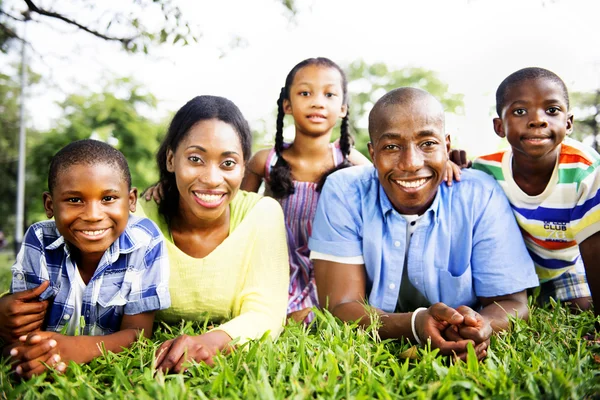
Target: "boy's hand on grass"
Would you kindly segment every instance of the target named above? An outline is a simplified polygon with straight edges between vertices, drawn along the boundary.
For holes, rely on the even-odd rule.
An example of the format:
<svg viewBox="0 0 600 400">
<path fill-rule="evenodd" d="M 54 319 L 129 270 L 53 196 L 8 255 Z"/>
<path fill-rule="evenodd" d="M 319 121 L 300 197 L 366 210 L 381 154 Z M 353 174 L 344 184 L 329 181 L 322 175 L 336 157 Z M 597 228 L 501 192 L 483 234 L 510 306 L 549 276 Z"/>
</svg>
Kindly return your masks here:
<svg viewBox="0 0 600 400">
<path fill-rule="evenodd" d="M 46 289 L 49 285 L 49 281 L 45 281 L 36 288 L 4 296 L 0 298 L 0 329 L 0 337 L 8 342 L 16 342 L 22 336 L 41 329 L 45 316 L 48 305 L 48 301 L 39 301 L 38 298 Z"/>
<path fill-rule="evenodd" d="M 18 343 L 13 346 L 9 353 L 13 361 L 12 368 L 21 379 L 29 379 L 34 376 L 42 373 L 49 368 L 54 368 L 60 372 L 66 371 L 66 363 L 59 353 L 60 353 L 59 338 L 65 336 L 50 332 L 37 332 L 20 338 Z"/>
<path fill-rule="evenodd" d="M 164 197 L 163 185 L 159 182 L 154 185 L 149 187 L 142 192 L 142 197 L 146 198 L 144 199 L 148 201 L 149 201 L 153 199 L 158 205 Z"/>
<path fill-rule="evenodd" d="M 231 339 L 224 331 L 213 331 L 197 336 L 183 335 L 165 342 L 159 348 L 156 353 L 156 369 L 165 372 L 171 372 L 180 373 L 186 369 L 183 365 L 189 361 L 204 362 L 210 366 L 214 365 L 213 357 L 220 351 L 225 348 Z"/>
<path fill-rule="evenodd" d="M 464 316 L 456 310 L 441 302 L 433 305 L 426 310 L 417 314 L 415 322 L 416 331 L 421 341 L 424 342 L 429 339 L 432 347 L 439 349 L 441 354 L 455 357 L 461 359 L 466 360 L 467 350 L 467 346 L 470 342 L 474 346 L 479 358 L 484 346 L 477 346 L 472 339 L 456 338 L 459 340 L 453 340 L 447 339 L 444 335 L 446 330 L 452 326 L 458 326 L 464 323 Z"/>
</svg>

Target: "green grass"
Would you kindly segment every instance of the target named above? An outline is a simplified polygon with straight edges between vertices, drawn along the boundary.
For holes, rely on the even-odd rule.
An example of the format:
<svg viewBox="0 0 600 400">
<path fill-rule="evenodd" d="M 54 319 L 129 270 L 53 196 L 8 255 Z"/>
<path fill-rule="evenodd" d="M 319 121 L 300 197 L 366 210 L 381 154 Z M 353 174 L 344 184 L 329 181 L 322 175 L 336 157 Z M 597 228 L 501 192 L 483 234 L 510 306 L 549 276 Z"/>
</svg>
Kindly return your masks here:
<svg viewBox="0 0 600 400">
<path fill-rule="evenodd" d="M 109 353 L 87 365 L 79 366 L 72 364 L 64 376 L 53 373 L 24 382 L 15 381 L 5 361 L 0 363 L 0 399 L 67 398 L 119 398 L 156 399 L 220 398 L 301 399 L 307 398 L 458 399 L 567 399 L 600 398 L 600 345 L 582 339 L 582 335 L 591 329 L 595 319 L 591 313 L 572 315 L 561 305 L 551 305 L 543 309 L 532 307 L 530 323 L 515 321 L 512 331 L 493 337 L 487 359 L 479 364 L 473 359 L 455 363 L 438 355 L 436 350 L 420 349 L 416 360 L 403 359 L 398 356 L 410 346 L 401 341 L 380 341 L 373 329 L 362 330 L 351 324 L 341 324 L 329 314 L 317 313 L 317 320 L 308 328 L 298 325 L 289 326 L 275 343 L 265 338 L 245 345 L 229 356 L 218 357 L 214 368 L 202 364 L 192 366 L 187 373 L 179 375 L 154 375 L 153 352 L 161 341 L 183 334 L 197 334 L 205 330 L 205 324 L 188 323 L 173 327 L 161 325 L 155 334 L 155 341 L 139 341 L 131 349 L 117 355 Z"/>
</svg>

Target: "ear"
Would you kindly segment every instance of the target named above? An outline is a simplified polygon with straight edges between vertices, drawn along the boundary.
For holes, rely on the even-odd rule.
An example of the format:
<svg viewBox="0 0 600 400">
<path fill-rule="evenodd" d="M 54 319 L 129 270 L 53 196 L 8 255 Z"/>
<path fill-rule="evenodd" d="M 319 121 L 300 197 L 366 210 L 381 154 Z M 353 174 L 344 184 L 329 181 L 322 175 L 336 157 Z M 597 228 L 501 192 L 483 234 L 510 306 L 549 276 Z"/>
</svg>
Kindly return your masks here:
<svg viewBox="0 0 600 400">
<path fill-rule="evenodd" d="M 504 131 L 502 120 L 501 118 L 494 118 L 493 121 L 494 130 L 499 137 L 504 138 L 506 137 L 506 135 Z"/>
<path fill-rule="evenodd" d="M 44 207 L 47 218 L 51 218 L 54 216 L 53 205 L 53 201 L 50 193 L 46 191 L 46 192 L 43 193 L 43 199 Z"/>
<path fill-rule="evenodd" d="M 167 150 L 166 163 L 166 167 L 168 172 L 174 173 L 174 152 L 170 149 Z"/>
<path fill-rule="evenodd" d="M 284 99 L 283 102 L 283 109 L 285 114 L 291 115 L 292 113 L 292 108 L 291 103 L 289 99 Z"/>
<path fill-rule="evenodd" d="M 372 162 L 374 163 L 374 151 L 373 144 L 370 142 L 367 143 L 368 149 L 368 151 Z"/>
<path fill-rule="evenodd" d="M 572 113 L 568 113 L 567 118 L 566 135 L 570 135 L 573 131 L 574 123 L 574 117 Z"/>
<path fill-rule="evenodd" d="M 129 192 L 129 208 L 130 212 L 134 212 L 136 211 L 136 207 L 138 195 L 138 190 L 136 187 L 132 187 L 130 191 Z"/>
<path fill-rule="evenodd" d="M 339 118 L 343 118 L 346 117 L 348 109 L 348 108 L 347 104 L 343 104 L 341 108 L 341 110 Z"/>
<path fill-rule="evenodd" d="M 446 153 L 449 154 L 451 147 L 451 138 L 450 134 L 446 134 L 445 138 L 446 144 Z"/>
</svg>

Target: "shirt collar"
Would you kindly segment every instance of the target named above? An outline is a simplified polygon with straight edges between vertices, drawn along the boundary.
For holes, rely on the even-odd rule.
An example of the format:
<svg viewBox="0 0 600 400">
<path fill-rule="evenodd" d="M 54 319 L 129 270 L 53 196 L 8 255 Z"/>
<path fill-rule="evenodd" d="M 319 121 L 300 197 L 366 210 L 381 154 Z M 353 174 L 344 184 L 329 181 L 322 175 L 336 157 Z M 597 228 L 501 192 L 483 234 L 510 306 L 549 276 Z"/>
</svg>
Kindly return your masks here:
<svg viewBox="0 0 600 400">
<path fill-rule="evenodd" d="M 377 179 L 377 183 L 379 192 L 379 202 L 384 220 L 386 220 L 388 213 L 395 210 L 385 191 L 383 187 L 379 181 L 376 170 L 375 171 L 374 179 Z M 439 216 L 439 209 L 441 193 L 444 189 L 441 187 L 446 183 L 442 182 L 435 195 L 433 203 L 430 206 L 423 214 L 424 215 L 431 213 L 434 220 L 437 225 Z"/>
</svg>

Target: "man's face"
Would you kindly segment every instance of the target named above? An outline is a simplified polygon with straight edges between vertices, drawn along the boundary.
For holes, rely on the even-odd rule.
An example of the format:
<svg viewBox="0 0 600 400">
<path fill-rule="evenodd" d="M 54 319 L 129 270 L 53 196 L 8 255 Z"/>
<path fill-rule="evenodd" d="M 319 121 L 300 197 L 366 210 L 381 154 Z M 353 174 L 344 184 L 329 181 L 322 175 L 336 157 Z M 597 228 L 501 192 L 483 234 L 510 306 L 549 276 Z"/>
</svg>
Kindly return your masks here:
<svg viewBox="0 0 600 400">
<path fill-rule="evenodd" d="M 450 144 L 449 138 L 444 133 L 443 109 L 434 99 L 425 98 L 415 100 L 402 105 L 387 105 L 377 112 L 374 123 L 369 127 L 372 141 L 369 145 L 369 151 L 383 188 L 395 209 L 402 214 L 423 214 L 431 204 L 444 177 Z"/>
</svg>

